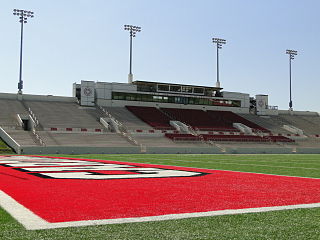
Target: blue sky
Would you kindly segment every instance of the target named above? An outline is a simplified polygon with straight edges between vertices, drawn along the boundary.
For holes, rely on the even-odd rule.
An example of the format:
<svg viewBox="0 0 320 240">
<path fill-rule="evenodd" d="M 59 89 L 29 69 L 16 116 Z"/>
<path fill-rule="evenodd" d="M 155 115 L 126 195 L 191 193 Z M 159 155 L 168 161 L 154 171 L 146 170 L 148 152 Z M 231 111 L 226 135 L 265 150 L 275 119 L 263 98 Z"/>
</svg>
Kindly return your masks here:
<svg viewBox="0 0 320 240">
<path fill-rule="evenodd" d="M 35 17 L 25 25 L 23 67 L 24 93 L 72 96 L 72 83 L 87 80 L 115 82 L 127 82 L 129 43 L 129 34 L 122 29 L 124 24 L 140 25 L 143 29 L 134 40 L 133 70 L 134 80 L 142 80 L 214 86 L 216 79 L 216 50 L 211 40 L 212 36 L 226 39 L 227 43 L 220 52 L 220 74 L 221 86 L 227 91 L 245 92 L 251 95 L 260 94 L 269 94 L 269 105 L 277 105 L 281 109 L 288 109 L 289 91 L 288 55 L 284 54 L 286 49 L 298 50 L 298 55 L 292 64 L 293 84 L 293 106 L 295 110 L 307 110 L 320 112 L 319 96 L 318 92 L 320 71 L 318 56 L 320 37 L 319 27 L 320 17 L 320 2 L 316 0 L 299 1 L 295 0 L 226 0 L 222 1 L 208 0 L 59 0 L 53 1 L 29 0 L 1 0 L 0 5 L 0 28 L 1 32 L 0 45 L 0 74 L 1 92 L 17 92 L 19 57 L 20 26 L 17 17 L 12 15 L 13 8 L 35 11 Z"/>
</svg>

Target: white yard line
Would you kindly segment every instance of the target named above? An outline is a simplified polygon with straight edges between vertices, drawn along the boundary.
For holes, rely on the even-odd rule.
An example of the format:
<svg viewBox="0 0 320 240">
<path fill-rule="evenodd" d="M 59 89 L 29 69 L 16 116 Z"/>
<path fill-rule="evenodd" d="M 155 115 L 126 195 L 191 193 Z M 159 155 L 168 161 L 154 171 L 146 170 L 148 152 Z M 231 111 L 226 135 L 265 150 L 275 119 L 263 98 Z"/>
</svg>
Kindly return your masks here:
<svg viewBox="0 0 320 240">
<path fill-rule="evenodd" d="M 297 169 L 312 170 L 319 170 L 320 172 L 320 168 L 310 168 L 300 167 L 286 166 L 276 165 L 276 166 L 261 164 L 252 164 L 248 163 L 246 164 L 244 163 L 232 162 L 216 161 L 206 161 L 188 160 L 170 159 L 162 159 L 164 158 L 158 159 L 155 158 L 151 160 L 154 160 L 159 161 L 159 162 L 168 160 L 174 162 L 176 161 L 181 162 L 189 163 L 192 162 L 197 163 L 214 164 L 218 164 L 235 165 L 254 166 L 269 167 L 276 168 L 280 167 L 279 168 Z M 141 158 L 127 158 L 125 159 L 137 160 L 141 160 Z M 123 159 L 124 161 L 126 160 L 124 159 Z M 153 163 L 156 164 L 158 163 Z M 111 159 L 110 161 L 112 161 Z M 196 166 L 195 168 L 197 168 Z"/>
<path fill-rule="evenodd" d="M 312 168 L 298 167 L 282 166 L 278 166 L 280 165 L 275 166 L 260 164 L 249 164 L 233 162 L 227 162 L 229 163 L 219 161 L 211 162 L 198 161 L 190 160 L 191 161 L 183 160 L 170 160 L 173 161 L 190 162 L 207 163 L 211 163 L 220 164 L 225 165 L 223 164 L 230 165 L 236 165 L 253 166 L 260 166 L 264 167 L 281 168 L 297 169 L 312 170 L 319 170 L 320 172 L 320 168 Z"/>
<path fill-rule="evenodd" d="M 167 166 L 188 168 L 210 170 L 226 171 L 230 172 L 247 173 L 258 174 L 275 176 L 290 177 L 300 178 L 315 179 L 320 179 L 320 178 L 309 177 L 301 176 L 289 175 L 285 175 L 266 173 L 257 172 L 247 171 L 240 171 L 224 169 L 214 168 L 193 167 L 187 166 L 167 164 L 166 162 L 162 163 L 161 162 L 157 163 L 149 163 L 151 162 L 146 163 L 132 162 L 121 161 L 121 162 L 126 163 L 137 163 L 142 164 L 159 165 L 163 165 Z M 183 161 L 187 163 L 192 161 L 188 161 L 180 160 L 178 161 Z M 109 161 L 115 161 L 113 160 L 108 160 L 104 159 L 104 160 Z M 198 161 L 193 161 L 195 162 L 200 162 Z M 318 170 L 317 168 L 316 170 Z"/>
<path fill-rule="evenodd" d="M 318 162 L 314 163 L 309 163 L 303 162 L 296 160 L 291 161 L 273 160 L 267 160 L 269 161 L 262 160 L 248 159 L 246 160 L 242 159 L 238 159 L 235 161 L 241 161 L 239 162 L 247 161 L 245 162 L 256 161 L 270 163 L 279 163 L 298 164 L 306 164 L 319 165 L 320 167 L 320 160 L 314 160 Z M 204 160 L 208 160 L 213 162 L 218 161 L 234 161 L 236 160 L 234 159 L 222 158 L 210 160 L 205 158 Z M 122 157 L 117 157 L 117 159 L 128 159 L 137 160 L 141 160 L 141 157 L 121 156 Z M 151 158 L 154 160 L 159 160 L 157 161 L 166 160 L 174 160 L 171 158 Z M 199 157 L 198 159 L 204 159 Z M 146 158 L 142 158 L 146 160 L 148 159 Z M 311 160 L 306 160 L 309 161 L 313 161 Z M 201 162 L 203 162 L 202 160 Z"/>
</svg>

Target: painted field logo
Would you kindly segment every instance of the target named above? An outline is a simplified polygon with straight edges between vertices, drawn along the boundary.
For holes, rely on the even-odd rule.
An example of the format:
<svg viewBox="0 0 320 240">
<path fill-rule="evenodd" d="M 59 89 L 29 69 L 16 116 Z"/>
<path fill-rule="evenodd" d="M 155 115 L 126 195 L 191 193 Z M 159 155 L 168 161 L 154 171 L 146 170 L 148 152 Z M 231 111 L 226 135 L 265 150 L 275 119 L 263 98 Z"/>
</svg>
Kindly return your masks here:
<svg viewBox="0 0 320 240">
<path fill-rule="evenodd" d="M 189 171 L 167 169 L 163 168 L 158 168 L 144 167 L 132 165 L 120 164 L 115 164 L 93 161 L 89 161 L 65 159 L 45 158 L 18 156 L 12 156 L 10 157 L 4 157 L 0 158 L 0 165 L 8 167 L 12 167 L 16 170 L 22 171 L 42 178 L 65 179 L 107 180 L 110 179 L 128 179 L 151 178 L 185 177 L 203 176 L 205 173 Z"/>
<path fill-rule="evenodd" d="M 292 177 L 194 168 L 101 160 L 78 159 L 51 157 L 23 156 L 0 156 L 0 205 L 28 229 L 42 229 L 103 224 L 113 224 L 135 222 L 152 221 L 232 214 L 260 212 L 290 209 L 320 207 L 320 179 Z"/>
</svg>

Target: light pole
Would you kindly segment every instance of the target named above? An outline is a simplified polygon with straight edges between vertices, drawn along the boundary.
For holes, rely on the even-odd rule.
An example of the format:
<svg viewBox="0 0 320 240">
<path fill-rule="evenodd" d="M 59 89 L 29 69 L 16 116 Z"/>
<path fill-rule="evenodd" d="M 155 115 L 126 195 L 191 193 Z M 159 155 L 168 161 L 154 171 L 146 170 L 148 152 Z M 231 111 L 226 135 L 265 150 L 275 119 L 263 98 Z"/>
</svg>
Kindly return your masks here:
<svg viewBox="0 0 320 240">
<path fill-rule="evenodd" d="M 291 110 L 293 110 L 292 106 L 293 108 L 292 99 L 292 89 L 291 91 L 292 86 L 292 82 L 291 77 L 292 79 L 291 75 L 292 77 L 291 70 L 291 62 L 294 58 L 295 55 L 297 55 L 297 51 L 293 50 L 286 50 L 286 54 L 290 55 L 289 56 L 289 87 L 290 85 L 289 89 L 290 93 L 289 110 L 293 111 Z"/>
<path fill-rule="evenodd" d="M 132 83 L 133 79 L 132 68 L 132 41 L 133 37 L 136 37 L 136 33 L 139 32 L 141 32 L 141 27 L 130 25 L 124 25 L 124 30 L 128 30 L 130 34 L 130 57 L 129 70 L 128 79 L 128 83 Z"/>
<path fill-rule="evenodd" d="M 13 15 L 15 15 L 19 17 L 19 21 L 21 24 L 21 31 L 20 50 L 20 68 L 19 75 L 18 90 L 18 94 L 22 94 L 23 85 L 22 74 L 22 58 L 23 40 L 23 27 L 27 22 L 27 18 L 29 17 L 33 18 L 34 16 L 34 12 L 30 11 L 15 9 L 13 11 Z"/>
<path fill-rule="evenodd" d="M 219 48 L 220 50 L 222 48 L 222 44 L 226 44 L 226 40 L 218 38 L 212 38 L 213 43 L 216 43 L 217 47 L 217 78 L 216 87 L 220 88 L 219 72 Z"/>
</svg>

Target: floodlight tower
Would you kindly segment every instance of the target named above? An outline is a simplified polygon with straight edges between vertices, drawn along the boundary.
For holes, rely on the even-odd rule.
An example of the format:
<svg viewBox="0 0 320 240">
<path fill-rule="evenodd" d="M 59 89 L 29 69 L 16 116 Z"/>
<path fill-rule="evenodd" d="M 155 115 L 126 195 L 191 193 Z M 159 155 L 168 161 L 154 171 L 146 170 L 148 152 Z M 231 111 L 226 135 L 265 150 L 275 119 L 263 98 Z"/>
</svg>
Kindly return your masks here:
<svg viewBox="0 0 320 240">
<path fill-rule="evenodd" d="M 286 54 L 290 55 L 289 56 L 289 87 L 290 85 L 289 89 L 290 93 L 289 110 L 293 111 L 291 110 L 293 110 L 292 106 L 293 108 L 292 99 L 292 92 L 291 90 L 292 86 L 291 75 L 292 77 L 291 70 L 291 62 L 294 58 L 296 54 L 297 56 L 297 51 L 293 50 L 286 50 Z"/>
<path fill-rule="evenodd" d="M 13 15 L 15 15 L 19 17 L 19 21 L 21 24 L 21 31 L 20 50 L 20 68 L 19 75 L 18 90 L 18 94 L 22 94 L 23 85 L 22 74 L 22 58 L 23 40 L 23 28 L 24 24 L 26 24 L 29 17 L 33 18 L 34 16 L 34 12 L 30 11 L 22 10 L 18 9 L 14 9 L 13 11 Z"/>
<path fill-rule="evenodd" d="M 132 39 L 137 36 L 136 35 L 137 32 L 141 32 L 141 27 L 130 25 L 124 25 L 124 30 L 128 30 L 130 34 L 130 59 L 129 70 L 128 79 L 128 83 L 132 83 L 133 79 L 132 68 Z"/>
<path fill-rule="evenodd" d="M 219 48 L 220 50 L 222 48 L 222 44 L 226 44 L 226 40 L 218 38 L 212 38 L 213 43 L 216 43 L 217 47 L 217 78 L 216 87 L 220 88 L 219 72 Z"/>
</svg>

